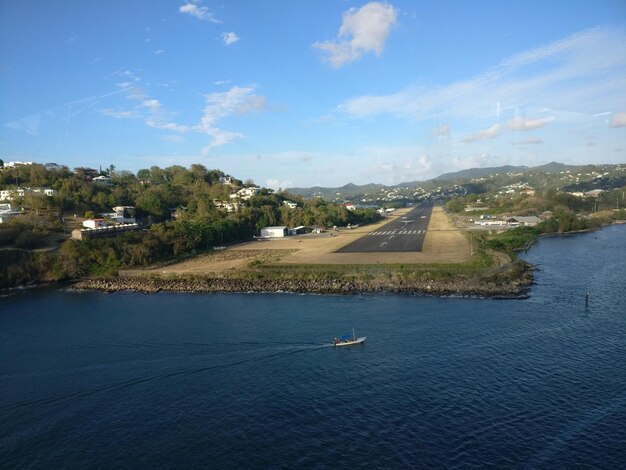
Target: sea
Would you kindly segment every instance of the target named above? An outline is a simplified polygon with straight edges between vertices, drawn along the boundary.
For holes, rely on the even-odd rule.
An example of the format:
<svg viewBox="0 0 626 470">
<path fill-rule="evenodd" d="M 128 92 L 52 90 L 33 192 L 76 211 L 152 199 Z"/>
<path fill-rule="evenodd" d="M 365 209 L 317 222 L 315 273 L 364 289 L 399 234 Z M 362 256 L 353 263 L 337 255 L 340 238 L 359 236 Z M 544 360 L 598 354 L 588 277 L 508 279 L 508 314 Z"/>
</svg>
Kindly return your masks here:
<svg viewBox="0 0 626 470">
<path fill-rule="evenodd" d="M 52 287 L 5 291 L 0 299 L 0 468 L 38 469 L 77 468 L 239 468 L 508 468 L 626 468 L 626 225 L 613 225 L 598 231 L 542 239 L 522 256 L 536 266 L 535 283 L 523 301 L 388 294 L 339 296 L 275 294 L 157 294 L 84 292 Z M 366 338 L 365 344 L 340 348 L 331 346 L 332 338 L 353 332 Z"/>
</svg>

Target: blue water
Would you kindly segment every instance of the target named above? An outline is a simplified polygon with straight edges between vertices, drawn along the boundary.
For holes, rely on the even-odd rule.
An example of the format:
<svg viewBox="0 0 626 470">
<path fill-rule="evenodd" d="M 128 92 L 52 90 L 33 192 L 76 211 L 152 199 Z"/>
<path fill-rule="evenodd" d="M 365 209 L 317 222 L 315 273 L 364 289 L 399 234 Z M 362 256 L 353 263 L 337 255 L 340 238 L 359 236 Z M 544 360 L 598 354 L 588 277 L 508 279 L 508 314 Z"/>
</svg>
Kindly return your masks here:
<svg viewBox="0 0 626 470">
<path fill-rule="evenodd" d="M 528 300 L 499 300 L 424 297 L 401 295 L 373 296 L 225 295 L 102 293 L 41 289 L 13 292 L 0 299 L 0 468 L 322 468 L 326 467 L 411 468 L 626 468 L 626 226 L 613 226 L 597 232 L 541 240 L 526 257 L 539 268 Z M 331 338 L 352 330 L 369 337 L 364 345 L 345 348 L 328 347 Z M 584 299 L 587 288 L 592 296 L 586 309 Z"/>
</svg>

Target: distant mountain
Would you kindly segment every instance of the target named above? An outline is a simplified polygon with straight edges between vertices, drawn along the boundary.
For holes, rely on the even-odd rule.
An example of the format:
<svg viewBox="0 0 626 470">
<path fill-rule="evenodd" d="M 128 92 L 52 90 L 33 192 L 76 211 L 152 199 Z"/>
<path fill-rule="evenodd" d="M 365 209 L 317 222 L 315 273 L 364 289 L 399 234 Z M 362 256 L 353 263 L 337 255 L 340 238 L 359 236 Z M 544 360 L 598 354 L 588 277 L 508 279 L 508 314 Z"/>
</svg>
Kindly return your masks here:
<svg viewBox="0 0 626 470">
<path fill-rule="evenodd" d="M 586 165 L 566 165 L 561 163 L 555 162 L 550 162 L 550 163 L 532 168 L 545 173 L 559 173 L 563 171 L 572 171 L 580 169 Z"/>
<path fill-rule="evenodd" d="M 356 185 L 352 183 L 349 183 L 341 187 L 323 187 L 317 186 L 309 188 L 289 188 L 284 190 L 287 192 L 293 194 L 300 195 L 304 197 L 311 197 L 320 196 L 325 199 L 333 199 L 339 195 L 346 197 L 356 194 L 361 194 L 378 191 L 385 188 L 386 186 L 379 184 Z"/>
<path fill-rule="evenodd" d="M 478 178 L 495 174 L 513 173 L 514 172 L 527 171 L 529 168 L 525 166 L 518 166 L 504 165 L 506 166 L 482 168 L 475 168 L 457 171 L 458 172 L 446 173 L 432 179 L 435 181 L 450 181 L 462 179 L 467 179 Z"/>
<path fill-rule="evenodd" d="M 587 165 L 568 165 L 556 162 L 550 163 L 535 167 L 506 165 L 497 167 L 475 168 L 446 173 L 426 181 L 416 181 L 403 183 L 391 186 L 376 184 L 357 185 L 350 183 L 340 187 L 322 187 L 318 186 L 310 188 L 292 188 L 286 189 L 287 192 L 307 197 L 320 196 L 326 200 L 341 199 L 348 200 L 354 197 L 368 194 L 372 195 L 378 192 L 392 190 L 396 188 L 414 188 L 419 186 L 429 189 L 443 182 L 453 182 L 457 184 L 467 183 L 474 178 L 486 177 L 497 174 L 502 175 L 509 173 L 517 173 L 533 171 L 540 173 L 547 173 L 556 174 L 568 171 L 579 171 Z"/>
</svg>

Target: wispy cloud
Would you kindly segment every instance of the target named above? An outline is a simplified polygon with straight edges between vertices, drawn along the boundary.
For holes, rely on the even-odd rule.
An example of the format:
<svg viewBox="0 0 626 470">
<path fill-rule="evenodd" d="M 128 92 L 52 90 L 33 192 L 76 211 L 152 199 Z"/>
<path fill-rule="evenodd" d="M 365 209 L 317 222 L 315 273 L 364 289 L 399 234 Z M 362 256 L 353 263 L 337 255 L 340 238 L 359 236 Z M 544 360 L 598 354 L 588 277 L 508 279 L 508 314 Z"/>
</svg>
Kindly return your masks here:
<svg viewBox="0 0 626 470">
<path fill-rule="evenodd" d="M 193 16 L 201 20 L 210 22 L 215 23 L 222 23 L 217 19 L 215 18 L 213 14 L 209 11 L 208 7 L 200 6 L 201 1 L 193 1 L 183 5 L 179 8 L 179 12 Z"/>
<path fill-rule="evenodd" d="M 141 117 L 140 113 L 134 110 L 124 110 L 109 108 L 105 108 L 98 111 L 104 116 L 111 117 L 118 119 L 135 119 Z"/>
<path fill-rule="evenodd" d="M 236 87 L 236 86 L 225 92 L 215 92 L 206 96 L 206 103 L 203 116 L 197 129 L 211 136 L 214 139 L 202 150 L 206 153 L 212 148 L 226 144 L 238 138 L 244 137 L 244 135 L 239 133 L 220 129 L 215 125 L 221 120 L 229 116 L 235 115 L 239 115 L 261 110 L 265 107 L 265 97 L 255 94 L 254 88 L 250 87 Z"/>
<path fill-rule="evenodd" d="M 541 128 L 548 124 L 549 122 L 555 119 L 552 117 L 537 119 L 528 119 L 521 117 L 515 117 L 507 123 L 507 127 L 511 130 L 516 131 L 526 131 Z"/>
<path fill-rule="evenodd" d="M 611 119 L 609 122 L 609 127 L 615 128 L 622 127 L 626 127 L 626 112 L 617 112 L 612 114 Z"/>
<path fill-rule="evenodd" d="M 461 140 L 466 143 L 470 143 L 475 142 L 480 140 L 491 139 L 495 138 L 499 135 L 501 126 L 499 124 L 495 124 L 488 129 L 472 134 L 468 135 Z"/>
<path fill-rule="evenodd" d="M 626 31 L 622 29 L 605 29 L 597 28 L 578 33 L 553 43 L 512 56 L 493 68 L 474 78 L 441 86 L 411 86 L 392 94 L 384 95 L 355 97 L 344 103 L 341 109 L 353 118 L 371 117 L 386 114 L 420 120 L 435 118 L 488 119 L 497 117 L 496 110 L 510 115 L 521 106 L 538 109 L 547 108 L 590 115 L 601 110 L 611 109 L 618 102 L 623 102 L 623 91 L 626 87 L 626 54 L 613 52 L 616 46 L 626 43 Z"/>
<path fill-rule="evenodd" d="M 222 34 L 222 39 L 225 45 L 229 46 L 239 41 L 241 39 L 233 32 L 226 32 Z"/>
<path fill-rule="evenodd" d="M 448 124 L 444 124 L 437 127 L 434 132 L 436 136 L 445 137 L 450 135 L 451 133 L 451 128 Z"/>
<path fill-rule="evenodd" d="M 231 116 L 239 116 L 263 110 L 267 108 L 265 96 L 256 94 L 255 87 L 241 87 L 233 86 L 228 91 L 211 93 L 205 96 L 205 105 L 201 119 L 197 124 L 190 125 L 174 122 L 175 113 L 169 112 L 158 99 L 150 97 L 141 88 L 135 87 L 133 81 L 117 85 L 122 88 L 115 93 L 123 92 L 127 94 L 126 99 L 137 103 L 131 109 L 120 109 L 108 108 L 99 110 L 101 115 L 118 119 L 143 119 L 146 125 L 153 128 L 180 134 L 191 132 L 201 133 L 210 136 L 211 140 L 202 150 L 205 155 L 212 149 L 246 137 L 243 133 L 224 129 L 219 125 L 220 121 Z M 139 77 L 128 70 L 115 75 L 133 77 L 139 82 Z M 168 138 L 168 142 L 177 142 L 177 139 Z"/>
<path fill-rule="evenodd" d="M 317 42 L 312 46 L 326 54 L 326 59 L 333 67 L 338 68 L 361 57 L 366 53 L 374 52 L 379 55 L 381 54 L 390 31 L 397 20 L 397 10 L 390 4 L 378 2 L 370 2 L 359 9 L 351 8 L 343 14 L 343 20 L 336 39 L 322 42 Z"/>
<path fill-rule="evenodd" d="M 530 139 L 525 139 L 513 142 L 513 144 L 518 145 L 532 145 L 541 144 L 545 141 L 541 138 L 528 138 Z"/>
</svg>

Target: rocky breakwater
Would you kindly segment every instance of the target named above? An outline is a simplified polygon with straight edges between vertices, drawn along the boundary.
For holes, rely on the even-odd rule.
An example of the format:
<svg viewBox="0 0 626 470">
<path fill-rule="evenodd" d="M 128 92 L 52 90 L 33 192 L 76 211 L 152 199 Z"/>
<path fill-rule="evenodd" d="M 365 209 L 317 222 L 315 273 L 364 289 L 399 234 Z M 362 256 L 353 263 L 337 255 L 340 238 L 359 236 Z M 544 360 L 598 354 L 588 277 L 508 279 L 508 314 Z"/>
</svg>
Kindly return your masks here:
<svg viewBox="0 0 626 470">
<path fill-rule="evenodd" d="M 168 292 L 244 293 L 251 292 L 275 292 L 333 294 L 385 293 L 390 292 L 423 294 L 441 296 L 455 295 L 493 297 L 521 297 L 525 295 L 527 287 L 532 281 L 532 273 L 529 268 L 519 276 L 511 278 L 453 277 L 445 279 L 393 280 L 295 279 L 252 279 L 201 277 L 172 277 L 168 278 L 156 277 L 127 277 L 88 279 L 80 280 L 72 286 L 77 289 L 99 290 L 111 292 L 128 290 L 147 293 Z"/>
</svg>

